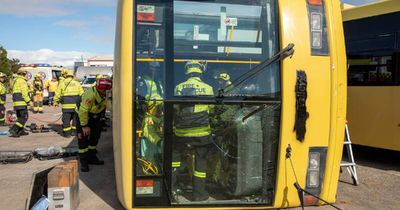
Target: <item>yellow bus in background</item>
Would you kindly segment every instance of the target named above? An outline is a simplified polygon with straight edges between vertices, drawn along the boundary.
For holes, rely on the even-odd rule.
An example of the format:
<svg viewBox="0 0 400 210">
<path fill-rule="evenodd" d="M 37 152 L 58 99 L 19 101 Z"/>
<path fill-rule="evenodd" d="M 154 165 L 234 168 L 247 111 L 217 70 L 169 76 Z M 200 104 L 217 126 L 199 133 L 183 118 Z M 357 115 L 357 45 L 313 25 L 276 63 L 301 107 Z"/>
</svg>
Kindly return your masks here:
<svg viewBox="0 0 400 210">
<path fill-rule="evenodd" d="M 389 0 L 347 9 L 343 11 L 344 28 L 347 52 L 348 66 L 348 107 L 347 118 L 349 121 L 350 133 L 354 144 L 385 149 L 400 151 L 400 5 L 399 1 Z"/>
<path fill-rule="evenodd" d="M 343 147 L 346 110 L 346 95 L 347 87 L 345 51 L 340 2 L 335 0 L 223 0 L 188 1 L 184 0 L 119 0 L 118 4 L 116 37 L 115 42 L 113 102 L 113 133 L 115 166 L 118 197 L 123 206 L 128 209 L 170 208 L 183 207 L 187 209 L 248 209 L 281 208 L 320 204 L 335 202 Z M 181 140 L 177 136 L 177 117 L 184 110 L 207 110 L 211 141 L 207 153 L 207 172 L 196 172 L 196 146 L 186 143 L 182 163 L 187 166 L 178 175 L 171 157 L 178 150 L 174 145 Z M 199 200 L 194 195 L 192 181 L 197 177 L 204 178 L 209 197 Z M 177 86 L 188 79 L 190 69 L 199 72 L 195 80 L 207 85 L 207 90 L 194 85 L 182 92 Z M 220 76 L 231 85 L 220 87 Z M 172 184 L 173 178 L 179 182 Z"/>
</svg>

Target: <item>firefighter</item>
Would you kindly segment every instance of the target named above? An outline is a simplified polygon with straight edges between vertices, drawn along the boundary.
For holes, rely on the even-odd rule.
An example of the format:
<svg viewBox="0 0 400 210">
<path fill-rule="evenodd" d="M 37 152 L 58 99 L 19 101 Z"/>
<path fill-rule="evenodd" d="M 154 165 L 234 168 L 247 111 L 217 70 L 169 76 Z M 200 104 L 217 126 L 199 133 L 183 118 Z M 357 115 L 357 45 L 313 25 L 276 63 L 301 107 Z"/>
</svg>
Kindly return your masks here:
<svg viewBox="0 0 400 210">
<path fill-rule="evenodd" d="M 138 78 L 138 92 L 141 99 L 140 104 L 142 108 L 143 116 L 142 125 L 143 137 L 141 140 L 142 150 L 141 155 L 147 160 L 153 162 L 158 162 L 160 158 L 158 154 L 162 147 L 162 141 L 163 111 L 162 101 L 163 97 L 163 87 L 159 79 L 160 64 L 157 62 L 150 62 L 148 66 L 145 70 L 146 73 Z"/>
<path fill-rule="evenodd" d="M 206 186 L 207 156 L 212 142 L 211 137 L 210 116 L 211 106 L 203 104 L 186 104 L 184 105 L 175 105 L 174 124 L 174 131 L 175 137 L 173 141 L 173 150 L 172 165 L 173 171 L 172 182 L 173 190 L 176 190 L 177 173 L 182 173 L 185 163 L 185 156 L 184 152 L 187 146 L 188 146 L 194 150 L 193 184 L 193 200 L 198 201 L 207 200 L 209 197 L 208 193 L 205 188 Z M 185 66 L 186 71 L 185 74 L 189 77 L 186 81 L 179 84 L 175 87 L 175 96 L 214 96 L 213 88 L 209 85 L 203 82 L 201 78 L 204 70 L 203 65 L 196 61 L 188 61 Z"/>
<path fill-rule="evenodd" d="M 34 74 L 34 79 L 31 86 L 33 95 L 33 100 L 34 106 L 33 111 L 43 113 L 43 95 L 44 85 L 40 74 Z"/>
<path fill-rule="evenodd" d="M 0 73 L 0 126 L 4 126 L 5 124 L 5 114 L 6 108 L 5 110 L 6 96 L 6 87 L 4 85 L 5 80 L 7 75 L 1 72 Z"/>
<path fill-rule="evenodd" d="M 47 87 L 49 95 L 49 105 L 53 105 L 53 101 L 55 94 L 56 91 L 59 83 L 55 77 L 53 77 L 51 81 L 48 83 Z"/>
<path fill-rule="evenodd" d="M 78 106 L 76 110 L 78 117 L 77 131 L 77 135 L 79 150 L 79 154 L 81 165 L 81 172 L 89 172 L 89 164 L 98 165 L 103 165 L 104 161 L 98 159 L 97 155 L 97 146 L 101 133 L 101 124 L 100 120 L 101 114 L 105 111 L 107 102 L 106 101 L 106 92 L 112 88 L 112 80 L 105 78 L 99 78 L 96 82 L 96 86 L 88 88 L 81 97 L 81 101 Z"/>
<path fill-rule="evenodd" d="M 60 83 L 66 78 L 67 74 L 69 71 L 67 68 L 62 68 L 61 75 L 59 78 L 59 81 Z"/>
<path fill-rule="evenodd" d="M 219 89 L 223 89 L 232 84 L 232 82 L 230 80 L 230 75 L 227 73 L 220 73 L 216 75 L 215 78 L 217 80 L 218 86 Z"/>
<path fill-rule="evenodd" d="M 83 93 L 83 89 L 81 85 L 78 81 L 74 80 L 74 74 L 72 70 L 67 70 L 65 76 L 67 77 L 61 81 L 56 91 L 54 99 L 54 106 L 58 106 L 59 103 L 61 103 L 62 112 L 63 132 L 63 137 L 68 137 L 75 134 L 76 128 L 76 118 L 75 109 L 80 97 Z M 72 124 L 70 123 L 72 119 Z"/>
<path fill-rule="evenodd" d="M 19 137 L 22 135 L 28 135 L 28 134 L 24 129 L 25 124 L 28 119 L 28 110 L 27 105 L 28 105 L 32 107 L 33 106 L 33 102 L 32 102 L 30 97 L 29 96 L 29 89 L 26 77 L 27 71 L 23 69 L 19 69 L 17 72 L 17 75 L 14 81 L 13 80 L 12 88 L 13 106 L 17 116 L 17 122 L 11 127 L 9 131 L 11 135 L 9 136 L 12 137 Z"/>
</svg>

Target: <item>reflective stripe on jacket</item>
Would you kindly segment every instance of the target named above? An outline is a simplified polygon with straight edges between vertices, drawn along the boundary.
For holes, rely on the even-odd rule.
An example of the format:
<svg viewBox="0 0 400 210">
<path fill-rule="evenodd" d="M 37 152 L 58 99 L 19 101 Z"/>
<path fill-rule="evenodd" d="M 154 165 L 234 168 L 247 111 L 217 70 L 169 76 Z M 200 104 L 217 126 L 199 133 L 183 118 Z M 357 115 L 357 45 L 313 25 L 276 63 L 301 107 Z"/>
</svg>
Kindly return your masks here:
<svg viewBox="0 0 400 210">
<path fill-rule="evenodd" d="M 13 105 L 15 109 L 25 109 L 27 105 L 31 100 L 29 96 L 29 89 L 28 85 L 27 80 L 26 78 L 18 74 L 13 83 L 12 88 Z"/>
<path fill-rule="evenodd" d="M 209 117 L 210 105 L 198 104 L 181 104 L 177 105 L 174 105 L 175 114 L 174 117 L 174 132 L 176 136 L 181 137 L 199 137 L 206 136 L 211 134 L 211 130 Z M 205 83 L 198 77 L 191 77 L 186 81 L 176 86 L 175 91 L 175 95 L 180 96 L 210 96 L 214 95 L 212 87 Z"/>
<path fill-rule="evenodd" d="M 6 100 L 6 89 L 3 83 L 0 82 L 0 104 L 5 104 Z"/>
<path fill-rule="evenodd" d="M 56 91 L 56 93 L 54 98 L 54 102 L 57 103 L 61 102 L 63 111 L 74 112 L 81 95 L 83 94 L 83 89 L 80 83 L 76 81 L 72 78 L 66 78 L 61 82 Z"/>
<path fill-rule="evenodd" d="M 101 96 L 95 87 L 91 87 L 85 91 L 81 97 L 81 101 L 79 107 L 76 111 L 77 111 L 79 118 L 81 126 L 85 126 L 88 124 L 90 115 L 96 115 L 104 111 L 106 107 L 106 101 L 105 97 Z"/>
</svg>

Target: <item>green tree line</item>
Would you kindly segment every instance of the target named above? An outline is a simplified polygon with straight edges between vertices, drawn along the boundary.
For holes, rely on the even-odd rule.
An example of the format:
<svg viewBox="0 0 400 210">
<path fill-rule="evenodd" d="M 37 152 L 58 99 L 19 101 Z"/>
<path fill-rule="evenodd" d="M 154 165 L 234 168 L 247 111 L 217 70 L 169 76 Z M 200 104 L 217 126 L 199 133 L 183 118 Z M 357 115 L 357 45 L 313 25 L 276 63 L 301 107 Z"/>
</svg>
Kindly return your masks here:
<svg viewBox="0 0 400 210">
<path fill-rule="evenodd" d="M 8 55 L 8 53 L 6 49 L 2 46 L 0 44 L 0 72 L 6 73 L 5 74 L 10 78 L 12 77 L 13 73 L 16 73 L 20 66 L 20 60 L 15 58 L 9 59 L 7 55 Z"/>
<path fill-rule="evenodd" d="M 20 60 L 15 58 L 9 59 L 7 55 L 8 55 L 7 51 L 1 44 L 0 47 L 0 72 L 1 72 L 7 75 L 7 81 L 4 83 L 7 89 L 7 91 L 10 91 L 11 84 L 12 80 L 13 74 L 17 72 L 20 67 Z"/>
</svg>

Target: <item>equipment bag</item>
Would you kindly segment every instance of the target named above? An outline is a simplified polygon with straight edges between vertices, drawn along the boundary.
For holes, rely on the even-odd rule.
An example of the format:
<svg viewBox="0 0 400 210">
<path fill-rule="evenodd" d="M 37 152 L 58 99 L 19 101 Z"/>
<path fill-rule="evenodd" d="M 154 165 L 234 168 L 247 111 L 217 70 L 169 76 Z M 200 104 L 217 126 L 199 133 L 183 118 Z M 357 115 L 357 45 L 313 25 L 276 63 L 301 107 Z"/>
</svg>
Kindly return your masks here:
<svg viewBox="0 0 400 210">
<path fill-rule="evenodd" d="M 20 163 L 26 163 L 33 159 L 33 153 L 30 151 L 0 151 L 0 162 L 1 164 Z"/>
<path fill-rule="evenodd" d="M 63 158 L 73 156 L 77 156 L 79 151 L 77 147 L 50 147 L 46 148 L 36 148 L 33 153 L 34 157 L 40 160 L 48 160 L 52 159 Z"/>
</svg>

